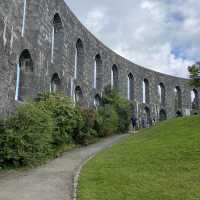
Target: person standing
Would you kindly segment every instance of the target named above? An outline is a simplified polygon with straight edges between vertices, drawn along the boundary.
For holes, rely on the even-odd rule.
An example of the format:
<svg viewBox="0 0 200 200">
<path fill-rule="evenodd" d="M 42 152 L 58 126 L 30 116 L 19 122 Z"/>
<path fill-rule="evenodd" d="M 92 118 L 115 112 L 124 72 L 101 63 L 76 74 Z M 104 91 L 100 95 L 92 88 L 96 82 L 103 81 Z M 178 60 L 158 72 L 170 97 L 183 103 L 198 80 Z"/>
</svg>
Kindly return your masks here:
<svg viewBox="0 0 200 200">
<path fill-rule="evenodd" d="M 132 125 L 134 133 L 135 133 L 137 125 L 137 119 L 134 114 L 133 114 L 131 118 Z"/>
</svg>

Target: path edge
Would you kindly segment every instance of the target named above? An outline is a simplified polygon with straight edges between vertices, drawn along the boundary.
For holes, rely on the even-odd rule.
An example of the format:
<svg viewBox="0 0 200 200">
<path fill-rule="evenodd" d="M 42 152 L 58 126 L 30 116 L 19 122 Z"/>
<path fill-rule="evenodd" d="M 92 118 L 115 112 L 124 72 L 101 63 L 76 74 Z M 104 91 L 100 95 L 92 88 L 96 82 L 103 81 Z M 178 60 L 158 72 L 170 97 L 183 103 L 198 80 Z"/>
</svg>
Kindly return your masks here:
<svg viewBox="0 0 200 200">
<path fill-rule="evenodd" d="M 87 163 L 88 162 L 94 158 L 98 153 L 97 151 L 96 153 L 95 153 L 87 158 L 86 160 L 82 162 L 80 166 L 77 170 L 73 178 L 73 187 L 72 200 L 77 200 L 77 196 L 79 180 L 81 172 L 83 168 Z M 123 139 L 129 136 L 130 136 L 130 134 L 126 134 L 118 140 L 117 143 L 119 142 Z M 114 144 L 115 143 L 111 144 L 107 147 L 104 149 L 108 149 L 111 148 Z M 103 150 L 98 151 L 100 152 Z"/>
<path fill-rule="evenodd" d="M 88 162 L 95 157 L 96 154 L 92 155 L 84 161 L 82 163 L 75 174 L 75 175 L 73 179 L 73 198 L 71 199 L 76 200 L 77 200 L 77 195 L 78 189 L 79 179 L 81 172 L 83 168 L 87 163 Z"/>
</svg>

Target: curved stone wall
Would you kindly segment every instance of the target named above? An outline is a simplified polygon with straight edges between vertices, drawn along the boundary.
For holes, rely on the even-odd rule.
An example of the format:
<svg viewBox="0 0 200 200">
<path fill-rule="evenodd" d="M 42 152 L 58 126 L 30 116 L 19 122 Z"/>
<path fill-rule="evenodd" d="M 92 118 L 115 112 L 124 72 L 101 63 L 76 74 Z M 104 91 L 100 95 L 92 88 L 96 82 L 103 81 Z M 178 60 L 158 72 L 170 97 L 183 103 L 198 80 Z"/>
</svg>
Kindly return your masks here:
<svg viewBox="0 0 200 200">
<path fill-rule="evenodd" d="M 103 88 L 109 85 L 118 89 L 123 96 L 135 102 L 135 111 L 137 116 L 141 119 L 143 115 L 158 119 L 170 118 L 180 114 L 187 115 L 192 112 L 199 113 L 199 91 L 195 89 L 195 100 L 196 104 L 191 102 L 191 92 L 192 88 L 188 85 L 188 80 L 167 75 L 144 68 L 133 63 L 118 55 L 104 45 L 87 30 L 79 21 L 70 10 L 63 0 L 13 0 L 9 1 L 5 0 L 1 0 L 0 7 L 0 110 L 1 116 L 14 110 L 17 104 L 29 97 L 35 97 L 38 92 L 60 90 L 80 103 L 86 105 L 98 104 L 98 100 L 101 95 Z M 146 86 L 145 96 L 143 86 Z M 158 90 L 158 85 L 162 86 Z"/>
</svg>

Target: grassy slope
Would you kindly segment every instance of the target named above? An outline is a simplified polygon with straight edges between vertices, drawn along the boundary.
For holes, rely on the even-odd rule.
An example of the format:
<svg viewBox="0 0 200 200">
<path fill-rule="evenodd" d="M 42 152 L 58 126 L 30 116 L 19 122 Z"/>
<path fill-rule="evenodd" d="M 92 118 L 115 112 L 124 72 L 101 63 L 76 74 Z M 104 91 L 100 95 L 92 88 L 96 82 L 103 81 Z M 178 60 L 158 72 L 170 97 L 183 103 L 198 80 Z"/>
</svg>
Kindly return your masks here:
<svg viewBox="0 0 200 200">
<path fill-rule="evenodd" d="M 185 118 L 168 121 L 150 129 L 141 131 L 140 134 L 135 137 L 132 136 L 111 148 L 99 154 L 86 165 L 82 171 L 80 179 L 78 197 L 79 200 L 200 200 L 200 116 L 195 116 L 190 118 Z"/>
</svg>

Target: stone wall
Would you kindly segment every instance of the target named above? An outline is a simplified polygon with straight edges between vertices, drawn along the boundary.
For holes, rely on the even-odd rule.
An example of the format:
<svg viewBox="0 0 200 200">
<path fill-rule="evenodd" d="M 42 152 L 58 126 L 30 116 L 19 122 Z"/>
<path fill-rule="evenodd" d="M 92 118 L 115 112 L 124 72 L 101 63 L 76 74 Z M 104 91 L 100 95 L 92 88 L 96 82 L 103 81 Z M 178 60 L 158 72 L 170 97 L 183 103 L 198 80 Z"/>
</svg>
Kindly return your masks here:
<svg viewBox="0 0 200 200">
<path fill-rule="evenodd" d="M 38 92 L 53 90 L 60 90 L 77 101 L 81 99 L 82 103 L 88 106 L 94 104 L 94 98 L 98 93 L 100 97 L 104 87 L 112 84 L 112 78 L 116 82 L 118 89 L 123 96 L 128 97 L 128 74 L 132 73 L 133 77 L 131 84 L 133 84 L 133 98 L 130 99 L 135 102 L 135 111 L 138 117 L 142 116 L 144 112 L 148 109 L 152 118 L 158 117 L 160 111 L 165 112 L 168 118 L 175 117 L 178 110 L 184 115 L 189 114 L 191 110 L 191 92 L 192 88 L 188 85 L 188 80 L 167 75 L 146 69 L 131 62 L 118 55 L 103 44 L 83 26 L 70 10 L 63 0 L 1 0 L 0 7 L 0 108 L 1 115 L 6 115 L 14 110 L 17 104 L 29 97 L 35 97 Z M 143 80 L 147 78 L 149 85 L 149 103 L 143 103 Z M 159 99 L 158 86 L 161 82 L 165 89 L 165 103 L 160 104 Z M 178 86 L 181 91 L 181 104 L 177 109 L 174 88 Z M 98 87 L 94 88 L 94 65 L 96 56 L 102 61 L 96 63 L 96 77 Z M 117 67 L 118 78 L 111 76 L 113 64 Z M 16 87 L 18 77 L 19 79 L 17 94 L 16 98 Z M 73 97 L 76 90 L 76 98 Z M 17 74 L 20 70 L 20 76 Z M 77 67 L 74 66 L 77 62 Z M 200 112 L 198 107 L 197 112 Z M 75 59 L 76 54 L 78 58 Z M 199 90 L 197 94 L 199 97 Z"/>
</svg>

